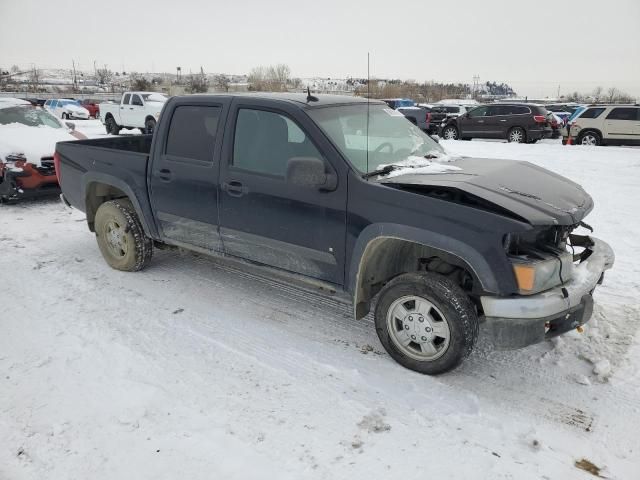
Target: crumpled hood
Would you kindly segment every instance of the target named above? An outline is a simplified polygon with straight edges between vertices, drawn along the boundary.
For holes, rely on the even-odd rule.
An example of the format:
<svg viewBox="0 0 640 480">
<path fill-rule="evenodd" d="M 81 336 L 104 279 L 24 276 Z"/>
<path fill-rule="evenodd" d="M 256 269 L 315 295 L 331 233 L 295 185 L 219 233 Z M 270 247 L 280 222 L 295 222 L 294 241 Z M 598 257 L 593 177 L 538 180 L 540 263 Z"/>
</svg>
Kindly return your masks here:
<svg viewBox="0 0 640 480">
<path fill-rule="evenodd" d="M 475 158 L 462 158 L 449 164 L 461 169 L 435 174 L 406 173 L 389 178 L 384 176 L 378 177 L 377 182 L 413 186 L 438 186 L 457 189 L 476 196 L 501 207 L 523 218 L 533 225 L 571 225 L 579 223 L 593 208 L 593 199 L 578 184 L 562 176 L 528 162 L 518 161 Z"/>
</svg>

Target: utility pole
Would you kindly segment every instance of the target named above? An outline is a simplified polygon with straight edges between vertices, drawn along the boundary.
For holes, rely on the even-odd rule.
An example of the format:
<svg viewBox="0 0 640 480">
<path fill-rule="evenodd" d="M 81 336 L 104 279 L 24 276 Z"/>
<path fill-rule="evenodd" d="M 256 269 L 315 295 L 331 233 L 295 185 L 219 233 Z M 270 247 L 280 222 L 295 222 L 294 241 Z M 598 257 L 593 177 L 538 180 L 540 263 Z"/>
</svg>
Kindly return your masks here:
<svg viewBox="0 0 640 480">
<path fill-rule="evenodd" d="M 73 85 L 73 89 L 74 93 L 76 92 L 77 88 L 77 80 L 75 66 L 75 62 L 72 58 L 73 74 L 72 79 Z"/>
</svg>

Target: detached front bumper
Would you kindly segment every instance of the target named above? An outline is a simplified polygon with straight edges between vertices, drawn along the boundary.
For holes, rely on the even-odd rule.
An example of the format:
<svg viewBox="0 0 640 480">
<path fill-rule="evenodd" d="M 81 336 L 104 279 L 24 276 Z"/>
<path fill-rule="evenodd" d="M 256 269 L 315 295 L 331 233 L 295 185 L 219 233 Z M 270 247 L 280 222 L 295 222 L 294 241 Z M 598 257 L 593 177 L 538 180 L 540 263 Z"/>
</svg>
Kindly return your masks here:
<svg viewBox="0 0 640 480">
<path fill-rule="evenodd" d="M 583 237 L 584 241 L 583 261 L 575 267 L 573 278 L 561 286 L 530 296 L 497 297 L 487 296 L 481 297 L 485 320 L 482 328 L 493 340 L 496 347 L 507 349 L 521 348 L 566 332 L 584 324 L 589 321 L 593 308 L 592 294 L 597 285 L 603 282 L 604 272 L 612 267 L 615 259 L 613 251 L 608 244 L 595 238 Z"/>
</svg>

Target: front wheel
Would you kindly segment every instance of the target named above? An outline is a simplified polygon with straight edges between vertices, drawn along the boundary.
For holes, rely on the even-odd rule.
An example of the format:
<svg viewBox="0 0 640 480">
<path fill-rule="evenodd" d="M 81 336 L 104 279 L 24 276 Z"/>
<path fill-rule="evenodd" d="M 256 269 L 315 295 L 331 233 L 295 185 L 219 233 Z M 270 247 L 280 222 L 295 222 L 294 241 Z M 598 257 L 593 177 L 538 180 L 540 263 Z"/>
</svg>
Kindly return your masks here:
<svg viewBox="0 0 640 480">
<path fill-rule="evenodd" d="M 459 135 L 458 130 L 456 127 L 452 126 L 447 126 L 443 131 L 442 136 L 444 139 L 449 140 L 457 140 Z"/>
<path fill-rule="evenodd" d="M 455 368 L 470 354 L 477 339 L 479 330 L 477 313 L 470 299 L 459 286 L 444 276 L 431 273 L 411 273 L 401 275 L 389 282 L 381 291 L 375 311 L 375 323 L 378 336 L 382 344 L 391 357 L 405 367 L 420 373 L 433 375 L 446 372 Z"/>
<path fill-rule="evenodd" d="M 114 269 L 125 271 L 137 271 L 142 269 L 150 262 L 153 251 L 153 244 L 151 239 L 146 237 L 140 221 L 130 201 L 125 199 L 109 201 L 101 204 L 96 213 L 95 220 L 95 232 L 98 245 L 104 259 Z"/>
</svg>

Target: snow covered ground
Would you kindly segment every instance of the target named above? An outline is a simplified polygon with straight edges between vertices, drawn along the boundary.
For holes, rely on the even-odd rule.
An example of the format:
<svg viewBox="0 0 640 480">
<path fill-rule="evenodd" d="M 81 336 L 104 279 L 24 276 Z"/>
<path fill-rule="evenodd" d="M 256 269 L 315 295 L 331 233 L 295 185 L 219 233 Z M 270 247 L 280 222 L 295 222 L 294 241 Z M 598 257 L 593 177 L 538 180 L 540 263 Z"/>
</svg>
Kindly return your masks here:
<svg viewBox="0 0 640 480">
<path fill-rule="evenodd" d="M 113 271 L 106 266 L 80 212 L 66 210 L 56 201 L 32 201 L 0 208 L 0 480 L 39 479 L 291 479 L 312 478 L 577 479 L 594 478 L 574 465 L 583 458 L 602 468 L 603 478 L 636 479 L 640 470 L 640 263 L 638 256 L 640 186 L 640 149 L 563 147 L 555 141 L 533 145 L 451 141 L 442 144 L 453 153 L 528 160 L 575 179 L 594 196 L 597 208 L 586 220 L 616 249 L 617 263 L 596 293 L 596 314 L 582 335 L 573 332 L 556 340 L 514 352 L 494 352 L 483 339 L 462 368 L 437 378 L 418 375 L 395 364 L 379 345 L 371 320 L 353 321 L 348 304 L 294 288 L 198 255 L 157 251 L 150 268 L 135 274 Z M 96 126 L 94 137 L 105 132 Z"/>
</svg>

